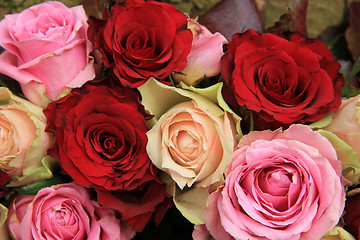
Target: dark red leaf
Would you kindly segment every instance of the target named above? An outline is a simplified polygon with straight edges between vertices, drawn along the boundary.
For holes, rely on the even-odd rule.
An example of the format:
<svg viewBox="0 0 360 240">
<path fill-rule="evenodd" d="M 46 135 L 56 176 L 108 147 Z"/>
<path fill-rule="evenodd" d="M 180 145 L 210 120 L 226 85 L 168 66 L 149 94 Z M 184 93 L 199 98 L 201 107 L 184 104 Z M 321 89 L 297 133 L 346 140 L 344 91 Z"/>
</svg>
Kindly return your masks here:
<svg viewBox="0 0 360 240">
<path fill-rule="evenodd" d="M 84 0 L 83 3 L 84 8 L 88 16 L 101 17 L 102 12 L 103 10 L 104 4 L 108 3 L 107 2 L 107 0 Z"/>
<path fill-rule="evenodd" d="M 278 22 L 276 22 L 274 26 L 269 28 L 268 29 L 267 31 L 271 32 L 275 32 L 281 29 L 284 30 L 289 30 L 293 32 L 297 31 L 307 36 L 306 15 L 308 4 L 308 0 L 300 0 L 298 1 L 292 1 L 292 6 L 288 8 L 288 12 L 282 15 L 281 16 Z"/>
<path fill-rule="evenodd" d="M 243 32 L 251 28 L 260 32 L 263 32 L 264 28 L 264 25 L 257 7 L 255 0 L 224 0 L 216 5 L 209 11 L 204 15 L 199 18 L 199 23 L 207 27 L 212 33 L 219 32 L 225 36 L 230 41 L 232 34 L 239 32 Z"/>
</svg>

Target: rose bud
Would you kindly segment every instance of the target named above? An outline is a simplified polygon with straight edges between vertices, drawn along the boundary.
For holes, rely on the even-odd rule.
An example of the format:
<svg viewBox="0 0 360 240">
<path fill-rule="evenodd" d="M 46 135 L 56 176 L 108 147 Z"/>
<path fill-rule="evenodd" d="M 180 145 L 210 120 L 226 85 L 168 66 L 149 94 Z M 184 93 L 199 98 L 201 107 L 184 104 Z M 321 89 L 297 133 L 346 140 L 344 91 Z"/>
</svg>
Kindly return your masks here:
<svg viewBox="0 0 360 240">
<path fill-rule="evenodd" d="M 181 81 L 188 85 L 195 86 L 205 77 L 211 77 L 215 76 L 220 73 L 220 60 L 223 55 L 223 44 L 228 43 L 225 37 L 219 33 L 212 34 L 205 26 L 203 26 L 193 19 L 188 19 L 188 27 L 192 32 L 194 36 L 191 49 L 189 54 L 187 58 L 187 66 L 183 70 L 178 73 L 173 73 L 173 77 L 175 82 L 179 83 Z"/>
</svg>

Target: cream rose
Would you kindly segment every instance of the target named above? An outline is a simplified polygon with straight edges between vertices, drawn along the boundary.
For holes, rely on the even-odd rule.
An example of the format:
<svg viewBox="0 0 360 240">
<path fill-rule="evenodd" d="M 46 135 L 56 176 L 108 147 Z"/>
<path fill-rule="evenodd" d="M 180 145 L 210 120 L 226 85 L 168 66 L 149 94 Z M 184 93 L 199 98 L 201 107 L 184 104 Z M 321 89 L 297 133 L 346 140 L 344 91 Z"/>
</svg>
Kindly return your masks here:
<svg viewBox="0 0 360 240">
<path fill-rule="evenodd" d="M 154 81 L 151 81 L 140 90 L 143 96 L 143 103 L 158 120 L 148 133 L 148 139 L 147 150 L 150 157 L 155 166 L 169 174 L 179 187 L 181 189 L 195 185 L 199 187 L 206 187 L 221 180 L 224 171 L 230 160 L 232 152 L 236 143 L 235 137 L 236 133 L 236 121 L 231 113 L 223 109 L 216 103 L 198 93 L 186 90 L 163 85 Z M 152 98 L 157 96 L 164 97 L 167 99 L 156 99 L 156 104 L 160 105 L 161 111 L 152 112 L 147 97 Z M 221 93 L 221 88 L 218 86 L 213 87 L 216 93 Z M 144 93 L 143 89 L 150 90 L 149 95 Z M 150 93 L 157 92 L 156 96 Z"/>
<path fill-rule="evenodd" d="M 329 131 L 333 133 L 351 147 L 356 153 L 358 162 L 345 163 L 349 166 L 353 168 L 352 173 L 354 175 L 352 181 L 355 184 L 359 182 L 360 176 L 360 170 L 359 166 L 360 160 L 360 95 L 343 101 L 340 107 L 336 112 L 330 124 L 322 129 Z M 340 159 L 343 163 L 344 158 Z M 356 178 L 356 180 L 353 179 Z"/>
<path fill-rule="evenodd" d="M 332 121 L 328 126 L 323 128 L 334 133 L 343 140 L 351 146 L 356 152 L 360 153 L 360 95 L 356 96 L 358 97 L 354 97 L 347 100 L 343 100 L 342 104 L 336 112 Z"/>
<path fill-rule="evenodd" d="M 6 88 L 0 88 L 0 164 L 0 168 L 8 174 L 12 179 L 8 186 L 12 187 L 25 185 L 52 176 L 49 167 L 55 163 L 47 157 L 47 150 L 51 143 L 52 135 L 44 131 L 46 120 L 41 108 L 19 97 L 15 96 Z"/>
</svg>

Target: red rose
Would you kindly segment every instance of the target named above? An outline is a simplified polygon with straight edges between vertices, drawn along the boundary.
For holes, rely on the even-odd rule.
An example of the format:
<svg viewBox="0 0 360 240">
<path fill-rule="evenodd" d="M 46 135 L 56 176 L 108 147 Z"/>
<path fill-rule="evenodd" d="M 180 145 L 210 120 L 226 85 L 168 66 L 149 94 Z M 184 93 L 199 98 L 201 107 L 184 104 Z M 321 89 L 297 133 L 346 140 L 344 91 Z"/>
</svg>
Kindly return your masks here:
<svg viewBox="0 0 360 240">
<path fill-rule="evenodd" d="M 186 65 L 186 60 L 192 45 L 192 35 L 191 31 L 187 29 L 187 19 L 185 15 L 176 9 L 173 5 L 157 2 L 145 2 L 142 0 L 127 0 L 123 3 L 114 5 L 109 13 L 105 8 L 102 19 L 91 18 L 88 34 L 91 41 L 94 42 L 94 46 L 102 52 L 104 63 L 107 67 L 111 67 L 116 75 L 124 86 L 128 86 L 134 88 L 139 86 L 146 82 L 149 77 L 154 77 L 158 79 L 164 79 L 174 71 L 181 71 Z"/>
<path fill-rule="evenodd" d="M 116 210 L 120 212 L 123 220 L 127 222 L 134 229 L 140 233 L 153 215 L 155 224 L 159 224 L 166 212 L 173 203 L 171 197 L 163 198 L 166 194 L 166 189 L 155 180 L 143 185 L 138 189 L 131 191 L 101 191 L 97 190 L 97 200 L 102 206 Z"/>
<path fill-rule="evenodd" d="M 165 190 L 166 184 L 162 183 L 156 176 L 157 170 L 149 158 L 146 149 L 148 128 L 146 121 L 149 117 L 140 103 L 138 95 L 132 89 L 116 86 L 111 88 L 104 86 L 86 85 L 79 89 L 74 89 L 66 96 L 54 102 L 50 103 L 44 112 L 47 117 L 47 131 L 55 132 L 55 142 L 49 149 L 48 153 L 59 161 L 63 171 L 70 175 L 77 184 L 94 189 L 100 192 L 105 191 L 111 194 L 121 191 L 125 193 L 134 191 L 141 195 L 147 189 L 149 184 L 154 185 L 153 192 L 156 196 L 156 200 L 147 197 L 146 204 L 152 209 L 139 210 L 138 215 L 152 214 L 167 197 Z M 127 206 L 122 205 L 117 208 L 122 214 L 123 220 L 129 220 Z M 143 220 L 143 226 L 148 220 Z"/>
<path fill-rule="evenodd" d="M 354 237 L 357 237 L 357 239 L 360 239 L 360 193 L 357 194 L 357 195 L 347 198 L 345 208 L 344 223 L 345 221 L 345 229 L 351 233 Z"/>
<path fill-rule="evenodd" d="M 279 36 L 268 33 L 261 34 L 252 29 L 242 34 L 234 34 L 221 61 L 222 66 L 221 73 L 235 96 L 236 102 L 241 106 L 245 106 L 249 109 L 257 112 L 260 117 L 268 122 L 278 122 L 283 124 L 298 123 L 309 123 L 323 118 L 327 113 L 335 111 L 341 105 L 341 97 L 340 88 L 343 84 L 343 77 L 337 73 L 341 67 L 334 59 L 330 51 L 321 41 L 314 39 L 309 39 L 298 33 L 284 33 Z"/>
<path fill-rule="evenodd" d="M 10 182 L 11 180 L 11 179 L 6 172 L 0 169 L 0 198 L 4 197 L 7 193 L 7 191 L 6 184 Z"/>
</svg>

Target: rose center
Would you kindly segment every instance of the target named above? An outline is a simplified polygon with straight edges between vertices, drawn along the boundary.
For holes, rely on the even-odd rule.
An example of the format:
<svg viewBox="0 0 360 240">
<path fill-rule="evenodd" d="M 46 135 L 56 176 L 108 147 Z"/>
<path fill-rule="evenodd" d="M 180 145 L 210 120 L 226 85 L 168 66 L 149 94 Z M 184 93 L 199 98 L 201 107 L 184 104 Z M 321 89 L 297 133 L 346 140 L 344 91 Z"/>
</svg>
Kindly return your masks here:
<svg viewBox="0 0 360 240">
<path fill-rule="evenodd" d="M 191 155 L 197 150 L 199 146 L 199 142 L 195 139 L 186 131 L 180 131 L 177 138 L 179 150 L 184 154 L 187 155 Z"/>
<path fill-rule="evenodd" d="M 66 224 L 65 218 L 66 214 L 64 211 L 60 210 L 56 210 L 54 214 L 54 219 L 59 225 L 63 226 L 67 225 Z"/>
<path fill-rule="evenodd" d="M 113 134 L 109 133 L 102 133 L 100 136 L 99 140 L 102 147 L 105 151 L 112 154 L 116 153 L 119 149 L 120 147 L 120 143 L 118 139 Z"/>
<path fill-rule="evenodd" d="M 283 172 L 283 171 L 280 170 L 278 171 L 273 172 L 267 176 L 269 184 L 278 188 L 287 188 L 290 186 L 291 182 L 291 177 L 290 175 Z"/>
<path fill-rule="evenodd" d="M 274 196 L 284 196 L 287 194 L 288 190 L 292 183 L 292 175 L 287 171 L 283 169 L 275 169 L 269 168 L 260 173 L 259 180 L 259 186 L 264 193 L 267 193 Z"/>
</svg>

